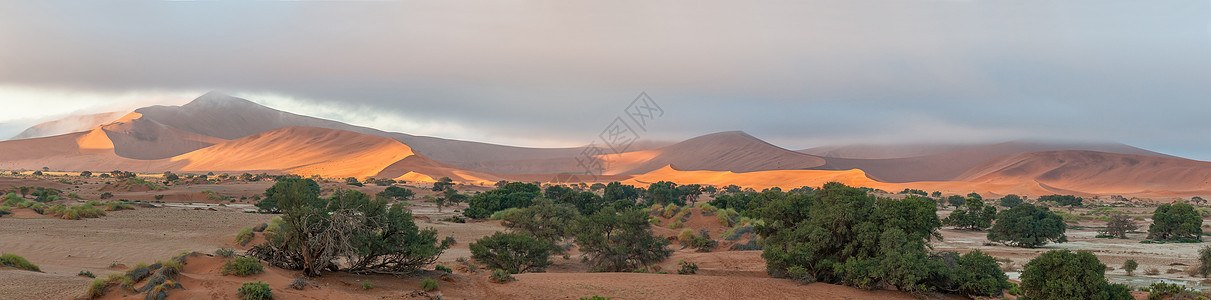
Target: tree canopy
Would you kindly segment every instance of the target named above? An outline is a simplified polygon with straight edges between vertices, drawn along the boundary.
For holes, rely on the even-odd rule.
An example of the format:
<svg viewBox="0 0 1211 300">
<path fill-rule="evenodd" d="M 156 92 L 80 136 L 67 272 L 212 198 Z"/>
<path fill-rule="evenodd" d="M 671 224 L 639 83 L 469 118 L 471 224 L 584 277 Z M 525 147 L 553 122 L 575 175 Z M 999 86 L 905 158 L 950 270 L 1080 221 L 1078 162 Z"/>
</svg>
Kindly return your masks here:
<svg viewBox="0 0 1211 300">
<path fill-rule="evenodd" d="M 1158 240 L 1178 240 L 1201 241 L 1202 229 L 1202 219 L 1199 213 L 1194 210 L 1193 206 L 1185 203 L 1175 203 L 1171 204 L 1162 204 L 1156 208 L 1152 217 L 1153 223 L 1149 229 L 1147 238 Z"/>
<path fill-rule="evenodd" d="M 1043 207 L 1039 207 L 1029 204 L 1022 204 L 1013 208 L 1001 211 L 996 217 L 997 221 L 989 231 L 987 238 L 991 241 L 1013 246 L 1034 248 L 1050 242 L 1062 243 L 1067 241 L 1065 233 L 1067 227 L 1062 217 Z"/>
</svg>

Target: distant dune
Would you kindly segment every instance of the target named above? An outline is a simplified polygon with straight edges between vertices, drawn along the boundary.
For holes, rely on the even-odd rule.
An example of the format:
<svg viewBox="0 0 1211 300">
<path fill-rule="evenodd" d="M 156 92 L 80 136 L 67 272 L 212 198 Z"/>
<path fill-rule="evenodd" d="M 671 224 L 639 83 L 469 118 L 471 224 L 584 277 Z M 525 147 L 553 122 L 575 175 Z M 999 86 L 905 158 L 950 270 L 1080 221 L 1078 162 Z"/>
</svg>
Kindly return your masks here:
<svg viewBox="0 0 1211 300">
<path fill-rule="evenodd" d="M 1049 151 L 1010 155 L 989 161 L 955 178 L 958 181 L 1004 184 L 1018 184 L 1035 182 L 1047 187 L 1088 194 L 1155 195 L 1211 195 L 1211 163 L 1186 159 L 1088 151 Z"/>
<path fill-rule="evenodd" d="M 773 145 L 740 131 L 730 131 L 701 136 L 668 146 L 651 150 L 630 152 L 619 155 L 608 155 L 604 156 L 609 162 L 609 173 L 632 175 L 646 173 L 670 165 L 674 165 L 683 170 L 698 170 L 748 172 L 772 170 L 792 170 L 819 167 L 825 164 L 825 159 L 792 151 Z"/>
<path fill-rule="evenodd" d="M 0 169 L 42 169 L 103 172 L 119 170 L 149 173 L 173 172 L 259 173 L 317 175 L 328 177 L 387 178 L 424 182 L 444 177 L 471 184 L 490 184 L 500 180 L 561 183 L 621 181 L 642 186 L 665 179 L 682 184 L 737 185 L 754 188 L 817 186 L 833 181 L 894 192 L 909 188 L 953 194 L 976 192 L 993 197 L 1010 193 L 1034 196 L 1048 194 L 1116 195 L 1148 197 L 1211 196 L 1211 163 L 1184 159 L 1116 143 L 1070 143 L 1019 141 L 981 145 L 927 144 L 878 146 L 872 145 L 829 146 L 796 151 L 787 150 L 740 131 L 709 134 L 674 143 L 645 142 L 626 153 L 601 155 L 605 175 L 589 177 L 578 159 L 584 148 L 527 148 L 395 133 L 279 111 L 247 100 L 210 92 L 183 106 L 151 106 L 117 117 L 107 113 L 45 123 L 26 130 L 30 135 L 106 119 L 96 126 L 65 134 L 0 142 Z"/>
<path fill-rule="evenodd" d="M 59 119 L 38 124 L 26 129 L 10 139 L 25 139 L 43 137 L 86 131 L 100 125 L 114 121 L 127 113 L 119 111 L 117 112 L 110 112 L 80 115 L 72 115 Z"/>
<path fill-rule="evenodd" d="M 1149 151 L 1122 144 L 1106 143 L 1060 143 L 1015 141 L 995 144 L 956 147 L 957 150 L 923 156 L 887 159 L 862 159 L 826 158 L 828 164 L 816 169 L 837 170 L 862 169 L 874 178 L 889 182 L 941 181 L 952 180 L 971 169 L 999 156 L 1044 151 L 1069 150 L 1084 150 L 1163 157 L 1173 157 L 1163 154 Z"/>
</svg>

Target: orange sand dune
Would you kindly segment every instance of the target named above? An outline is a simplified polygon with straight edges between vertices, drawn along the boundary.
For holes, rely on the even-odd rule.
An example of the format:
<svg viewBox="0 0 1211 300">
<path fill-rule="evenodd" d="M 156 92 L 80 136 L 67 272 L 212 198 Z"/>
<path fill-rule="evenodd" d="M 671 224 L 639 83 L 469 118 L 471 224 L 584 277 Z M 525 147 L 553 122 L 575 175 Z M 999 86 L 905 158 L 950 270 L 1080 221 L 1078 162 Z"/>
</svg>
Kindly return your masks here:
<svg viewBox="0 0 1211 300">
<path fill-rule="evenodd" d="M 687 140 L 676 144 L 651 150 L 630 152 L 614 155 L 602 156 L 607 162 L 607 174 L 641 174 L 656 170 L 668 165 L 675 165 L 684 170 L 703 170 L 745 172 L 773 170 L 787 170 L 804 169 L 822 166 L 826 162 L 820 158 L 780 148 L 745 133 L 736 131 L 705 135 Z"/>
<path fill-rule="evenodd" d="M 816 169 L 827 170 L 838 170 L 861 169 L 865 171 L 872 177 L 882 181 L 891 182 L 942 181 L 954 180 L 958 176 L 994 158 L 1005 155 L 1033 152 L 1065 150 L 1085 150 L 1162 157 L 1173 157 L 1122 144 L 1093 144 L 1016 141 L 987 145 L 955 146 L 958 150 L 922 156 L 886 159 L 875 159 L 825 158 L 828 164 Z"/>
<path fill-rule="evenodd" d="M 93 130 L 48 137 L 16 140 L 0 142 L 0 169 L 16 170 L 21 169 L 37 170 L 47 167 L 53 170 L 80 171 L 86 170 L 95 171 L 126 170 L 137 172 L 161 172 L 174 169 L 182 164 L 161 160 L 148 161 L 125 158 L 115 154 L 114 146 L 107 136 L 106 132 L 98 128 Z"/>
<path fill-rule="evenodd" d="M 864 171 L 855 169 L 843 171 L 823 170 L 782 170 L 739 173 L 723 171 L 681 171 L 672 166 L 667 166 L 658 170 L 631 178 L 622 183 L 640 186 L 646 186 L 657 181 L 669 181 L 679 184 L 701 184 L 718 186 L 733 185 L 759 190 L 776 187 L 786 190 L 804 186 L 819 187 L 828 182 L 837 182 L 856 187 L 868 187 L 894 193 L 910 188 L 931 191 L 939 191 L 945 194 L 965 194 L 973 192 L 992 197 L 998 197 L 1010 193 L 1022 195 L 1046 195 L 1058 193 L 1058 189 L 1032 182 L 975 182 L 953 181 L 932 181 L 901 183 L 890 183 L 878 181 L 869 177 Z"/>
<path fill-rule="evenodd" d="M 1037 183 L 1046 188 L 1072 191 L 1077 193 L 1170 196 L 1191 195 L 1211 195 L 1211 162 L 1196 161 L 1187 159 L 1086 151 L 1049 151 L 1004 156 L 985 163 L 959 176 L 957 180 L 985 183 L 1008 184 Z"/>
<path fill-rule="evenodd" d="M 174 157 L 170 160 L 188 162 L 180 171 L 231 171 L 236 172 L 259 171 L 279 171 L 303 175 L 319 174 L 330 177 L 353 177 L 362 178 L 376 175 L 388 166 L 413 155 L 411 148 L 395 140 L 346 131 L 309 127 L 289 127 L 268 131 L 202 149 Z"/>
</svg>

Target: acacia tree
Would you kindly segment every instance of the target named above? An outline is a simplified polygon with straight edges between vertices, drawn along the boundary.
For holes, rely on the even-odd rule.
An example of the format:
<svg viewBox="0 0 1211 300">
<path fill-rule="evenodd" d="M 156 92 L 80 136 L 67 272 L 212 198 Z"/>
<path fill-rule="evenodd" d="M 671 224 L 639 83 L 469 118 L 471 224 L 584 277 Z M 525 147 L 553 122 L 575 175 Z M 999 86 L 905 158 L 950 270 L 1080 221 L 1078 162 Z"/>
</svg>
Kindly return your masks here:
<svg viewBox="0 0 1211 300">
<path fill-rule="evenodd" d="M 1012 208 L 1023 203 L 1023 199 L 1019 196 L 1015 194 L 1010 194 L 1001 198 L 999 202 L 1000 206 L 1010 208 Z"/>
<path fill-rule="evenodd" d="M 1201 241 L 1202 229 L 1201 230 L 1202 219 L 1198 212 L 1197 213 L 1191 205 L 1184 203 L 1177 203 L 1173 204 L 1163 204 L 1157 207 L 1152 217 L 1153 223 L 1149 229 L 1147 238 L 1158 240 L 1196 240 Z"/>
<path fill-rule="evenodd" d="M 1044 253 L 1027 263 L 1021 275 L 1021 289 L 1025 296 L 1031 299 L 1133 299 L 1129 292 L 1129 288 L 1120 284 L 1114 285 L 1107 283 L 1104 277 L 1105 267 L 1093 254 L 1087 251 L 1072 252 L 1067 250 L 1054 250 Z"/>
<path fill-rule="evenodd" d="M 436 191 L 441 192 L 448 188 L 449 188 L 455 185 L 449 177 L 442 177 L 433 183 L 432 191 Z"/>
<path fill-rule="evenodd" d="M 591 215 L 578 218 L 574 227 L 576 232 L 575 241 L 580 246 L 580 250 L 588 256 L 588 261 L 594 270 L 609 272 L 619 272 L 645 268 L 667 258 L 673 251 L 667 248 L 669 241 L 655 236 L 649 231 L 648 212 L 642 209 L 635 209 L 618 212 L 612 207 L 606 207 Z"/>
<path fill-rule="evenodd" d="M 965 199 L 963 206 L 950 214 L 943 222 L 945 225 L 957 227 L 961 229 L 974 230 L 981 230 L 986 229 L 992 226 L 992 221 L 996 216 L 996 208 L 990 205 L 985 206 L 981 198 L 970 197 Z"/>
<path fill-rule="evenodd" d="M 991 241 L 1013 246 L 1033 248 L 1044 245 L 1049 242 L 1063 243 L 1067 241 L 1065 233 L 1067 227 L 1060 216 L 1043 207 L 1039 207 L 1029 204 L 1022 204 L 1010 209 L 1002 211 L 996 217 L 997 221 L 989 231 L 987 238 Z"/>
<path fill-rule="evenodd" d="M 1117 213 L 1109 216 L 1109 219 L 1105 228 L 1099 231 L 1101 235 L 1124 239 L 1126 238 L 1126 233 L 1130 231 L 1137 230 L 1139 227 L 1131 217 L 1121 213 Z"/>
<path fill-rule="evenodd" d="M 250 254 L 281 268 L 301 271 L 307 276 L 319 276 L 325 270 L 338 270 L 353 273 L 368 273 L 402 275 L 414 272 L 424 265 L 430 264 L 454 242 L 449 237 L 439 243 L 435 229 L 420 230 L 414 223 L 410 212 L 401 205 L 390 205 L 385 199 L 373 200 L 366 194 L 352 190 L 339 190 L 329 199 L 320 199 L 309 187 L 316 184 L 311 179 L 299 179 L 299 181 L 279 181 L 269 192 L 283 214 L 280 228 L 266 234 L 266 242 L 249 250 Z"/>
<path fill-rule="evenodd" d="M 472 256 L 475 260 L 485 264 L 492 269 L 501 269 L 513 274 L 528 272 L 543 272 L 547 266 L 551 265 L 550 256 L 552 247 L 549 243 L 523 234 L 497 232 L 490 236 L 484 237 L 469 245 Z"/>
<path fill-rule="evenodd" d="M 538 199 L 536 204 L 503 216 L 502 225 L 518 233 L 525 234 L 547 243 L 551 246 L 553 253 L 564 253 L 563 248 L 559 245 L 567 238 L 572 237 L 574 233 L 572 228 L 573 224 L 579 216 L 575 207 L 568 204 L 556 204 L 546 199 Z"/>
<path fill-rule="evenodd" d="M 465 194 L 458 193 L 458 191 L 452 188 L 446 188 L 442 193 L 442 195 L 430 198 L 432 202 L 433 202 L 437 205 L 439 213 L 442 212 L 442 208 L 448 206 L 453 206 L 459 204 L 457 203 L 466 202 L 468 196 Z"/>
<path fill-rule="evenodd" d="M 875 289 L 887 284 L 908 292 L 920 294 L 930 290 L 927 281 L 936 265 L 930 260 L 925 241 L 941 237 L 937 231 L 941 224 L 936 215 L 936 205 L 933 200 L 911 195 L 902 200 L 873 197 L 861 190 L 836 183 L 828 183 L 810 195 L 791 193 L 770 200 L 761 211 L 764 225 L 758 225 L 754 230 L 767 241 L 762 256 L 766 261 L 768 271 L 772 277 L 787 277 L 806 282 L 816 281 Z"/>
<path fill-rule="evenodd" d="M 393 186 L 389 186 L 383 191 L 375 195 L 378 197 L 383 197 L 388 199 L 392 199 L 398 201 L 408 201 L 416 194 L 409 189 Z"/>
<path fill-rule="evenodd" d="M 650 185 L 646 191 L 644 198 L 648 205 L 655 204 L 667 205 L 671 204 L 675 204 L 679 206 L 684 206 L 685 202 L 680 196 L 677 184 L 667 181 L 659 181 Z"/>
</svg>

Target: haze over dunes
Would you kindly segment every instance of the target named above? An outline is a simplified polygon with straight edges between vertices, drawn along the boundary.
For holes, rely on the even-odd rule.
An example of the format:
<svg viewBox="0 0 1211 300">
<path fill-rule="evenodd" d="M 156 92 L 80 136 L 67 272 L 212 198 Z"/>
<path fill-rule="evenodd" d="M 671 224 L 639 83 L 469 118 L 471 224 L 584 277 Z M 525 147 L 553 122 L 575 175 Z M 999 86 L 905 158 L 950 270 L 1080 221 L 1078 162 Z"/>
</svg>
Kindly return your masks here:
<svg viewBox="0 0 1211 300">
<path fill-rule="evenodd" d="M 602 176 L 572 175 L 584 173 L 584 148 L 528 148 L 396 133 L 280 111 L 243 99 L 210 92 L 183 106 L 147 106 L 90 129 L 53 136 L 0 142 L 0 169 L 50 169 L 70 171 L 203 172 L 258 172 L 364 178 L 369 177 L 424 181 L 447 176 L 458 181 L 486 184 L 501 180 L 606 182 L 618 180 L 638 184 L 667 180 L 683 184 L 737 185 L 754 188 L 816 186 L 830 181 L 894 191 L 910 188 L 960 193 L 1021 194 L 1034 195 L 1055 193 L 1178 196 L 1211 193 L 1211 163 L 1180 158 L 1116 143 L 1071 143 L 1021 141 L 972 145 L 942 144 L 826 146 L 797 151 L 787 150 L 740 131 L 713 133 L 670 144 L 647 143 L 633 151 L 596 156 L 603 163 Z M 79 123 L 83 120 L 66 120 L 60 123 Z"/>
</svg>

